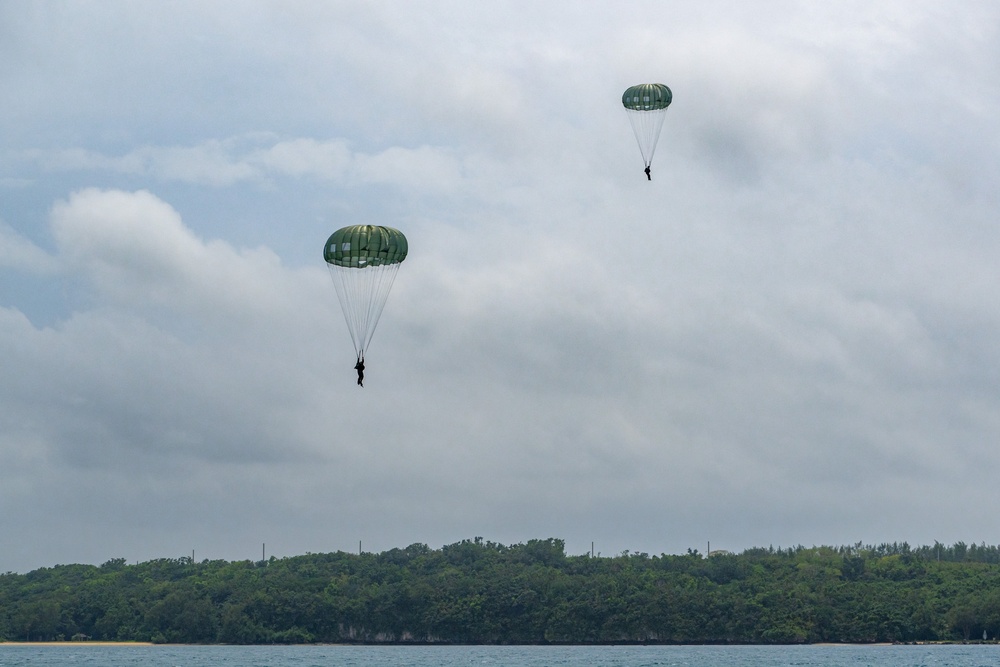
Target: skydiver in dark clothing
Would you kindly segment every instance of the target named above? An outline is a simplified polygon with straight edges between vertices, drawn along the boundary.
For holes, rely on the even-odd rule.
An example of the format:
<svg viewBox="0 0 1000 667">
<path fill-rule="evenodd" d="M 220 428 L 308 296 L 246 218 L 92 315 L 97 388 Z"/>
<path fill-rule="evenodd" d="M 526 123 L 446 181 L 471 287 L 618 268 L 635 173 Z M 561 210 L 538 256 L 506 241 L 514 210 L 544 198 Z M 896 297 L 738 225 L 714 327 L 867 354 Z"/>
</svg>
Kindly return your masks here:
<svg viewBox="0 0 1000 667">
<path fill-rule="evenodd" d="M 651 169 L 649 165 L 647 165 L 644 170 L 645 174 L 647 175 L 647 179 L 651 181 Z"/>
<path fill-rule="evenodd" d="M 357 384 L 363 388 L 364 371 L 365 367 L 363 357 L 359 356 L 356 364 L 354 368 L 357 370 L 358 376 Z"/>
</svg>

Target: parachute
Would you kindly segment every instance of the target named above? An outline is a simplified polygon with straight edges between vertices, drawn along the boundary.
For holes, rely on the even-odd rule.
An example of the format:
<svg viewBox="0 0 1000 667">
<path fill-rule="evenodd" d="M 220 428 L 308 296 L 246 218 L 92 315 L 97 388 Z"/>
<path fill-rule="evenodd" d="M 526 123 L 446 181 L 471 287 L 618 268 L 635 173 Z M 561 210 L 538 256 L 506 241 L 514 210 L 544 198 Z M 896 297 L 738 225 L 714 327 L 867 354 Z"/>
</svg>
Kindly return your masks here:
<svg viewBox="0 0 1000 667">
<path fill-rule="evenodd" d="M 363 359 L 378 322 L 401 263 L 407 255 L 408 245 L 405 236 L 399 231 L 389 227 L 370 225 L 355 225 L 339 229 L 330 236 L 324 247 L 324 256 L 338 295 L 359 361 Z"/>
<path fill-rule="evenodd" d="M 646 167 L 650 166 L 665 116 L 665 112 L 672 100 L 671 90 L 665 85 L 654 83 L 652 84 L 641 84 L 629 87 L 622 95 L 622 103 L 627 112 Z"/>
</svg>

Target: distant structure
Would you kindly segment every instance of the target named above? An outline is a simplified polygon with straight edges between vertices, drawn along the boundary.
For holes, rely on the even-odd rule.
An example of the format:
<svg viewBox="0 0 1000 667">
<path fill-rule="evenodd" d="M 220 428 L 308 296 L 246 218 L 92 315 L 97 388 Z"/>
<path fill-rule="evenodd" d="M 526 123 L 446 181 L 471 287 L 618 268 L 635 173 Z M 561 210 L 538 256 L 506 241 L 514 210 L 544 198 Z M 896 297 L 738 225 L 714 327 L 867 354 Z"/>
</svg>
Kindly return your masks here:
<svg viewBox="0 0 1000 667">
<path fill-rule="evenodd" d="M 725 550 L 711 550 L 710 542 L 711 541 L 707 542 L 706 555 L 709 558 L 714 556 L 718 556 L 733 555 L 732 552 Z"/>
</svg>

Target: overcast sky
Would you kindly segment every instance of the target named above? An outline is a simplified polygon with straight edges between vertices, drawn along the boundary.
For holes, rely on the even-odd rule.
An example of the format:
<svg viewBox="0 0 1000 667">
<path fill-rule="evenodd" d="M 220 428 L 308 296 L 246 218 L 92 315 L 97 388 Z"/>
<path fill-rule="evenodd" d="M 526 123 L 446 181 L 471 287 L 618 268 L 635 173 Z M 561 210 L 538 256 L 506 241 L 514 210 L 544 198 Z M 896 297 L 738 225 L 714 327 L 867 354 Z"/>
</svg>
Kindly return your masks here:
<svg viewBox="0 0 1000 667">
<path fill-rule="evenodd" d="M 0 573 L 63 564 L 189 556 L 235 560 L 328 551 L 380 551 L 420 542 L 435 548 L 475 536 L 506 544 L 564 538 L 569 554 L 667 553 L 774 546 L 1000 541 L 1000 5 L 973 1 L 771 2 L 766 9 L 736 1 L 561 2 L 167 2 L 0 0 Z M 354 349 L 321 253 L 327 236 L 350 224 L 386 224 L 404 231 L 410 246 L 368 353 L 365 388 L 355 386 Z M 674 91 L 648 181 L 620 96 L 628 85 L 663 82 Z"/>
</svg>

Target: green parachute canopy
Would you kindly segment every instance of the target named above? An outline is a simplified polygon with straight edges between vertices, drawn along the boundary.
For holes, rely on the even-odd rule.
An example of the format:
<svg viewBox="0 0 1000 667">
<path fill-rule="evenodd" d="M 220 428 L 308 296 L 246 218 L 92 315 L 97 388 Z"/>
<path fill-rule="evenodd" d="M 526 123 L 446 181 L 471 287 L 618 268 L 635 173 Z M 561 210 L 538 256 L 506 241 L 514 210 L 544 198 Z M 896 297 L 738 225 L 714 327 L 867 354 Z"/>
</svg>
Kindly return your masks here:
<svg viewBox="0 0 1000 667">
<path fill-rule="evenodd" d="M 650 166 L 664 120 L 666 110 L 672 100 L 672 92 L 665 84 L 649 83 L 629 87 L 622 95 L 622 103 L 628 115 L 640 149 L 645 165 Z"/>
<path fill-rule="evenodd" d="M 324 256 L 337 292 L 357 355 L 361 359 L 371 340 L 401 263 L 407 257 L 408 245 L 405 236 L 394 228 L 371 225 L 354 225 L 337 230 L 328 239 L 324 247 Z"/>
<path fill-rule="evenodd" d="M 672 91 L 664 84 L 641 84 L 630 87 L 623 93 L 622 100 L 623 105 L 626 109 L 638 111 L 652 111 L 666 109 L 672 101 Z"/>
<path fill-rule="evenodd" d="M 324 249 L 324 259 L 328 264 L 345 267 L 359 268 L 403 262 L 407 254 L 408 248 L 406 237 L 399 231 L 389 227 L 370 225 L 354 225 L 337 230 L 328 239 Z"/>
</svg>

